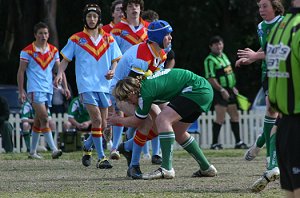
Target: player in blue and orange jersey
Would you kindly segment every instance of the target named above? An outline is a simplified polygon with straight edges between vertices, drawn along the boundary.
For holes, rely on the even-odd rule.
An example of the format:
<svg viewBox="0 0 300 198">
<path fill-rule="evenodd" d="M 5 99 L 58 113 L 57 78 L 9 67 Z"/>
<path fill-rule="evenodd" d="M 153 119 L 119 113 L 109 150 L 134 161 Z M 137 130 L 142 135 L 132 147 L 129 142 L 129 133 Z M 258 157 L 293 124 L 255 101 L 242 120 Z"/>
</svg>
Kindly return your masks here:
<svg viewBox="0 0 300 198">
<path fill-rule="evenodd" d="M 149 23 L 145 21 L 141 18 L 141 13 L 144 8 L 144 0 L 125 0 L 122 5 L 122 9 L 125 15 L 125 17 L 116 25 L 114 27 L 111 32 L 119 46 L 122 53 L 124 54 L 128 49 L 134 45 L 144 42 L 148 38 L 146 29 Z M 110 157 L 113 159 L 119 159 L 120 156 L 116 149 L 120 141 L 123 130 L 123 126 L 119 124 L 113 126 L 113 144 L 111 148 L 111 152 Z M 123 114 L 116 108 L 116 112 L 121 115 Z M 128 129 L 134 131 L 133 127 Z M 113 98 L 112 96 L 112 100 L 114 100 Z"/>
<path fill-rule="evenodd" d="M 123 0 L 116 0 L 112 2 L 111 8 L 111 12 L 113 20 L 108 24 L 103 26 L 102 28 L 105 32 L 110 33 L 113 28 L 115 25 L 115 24 L 119 23 L 124 16 L 123 9 L 122 11 L 122 6 Z"/>
<path fill-rule="evenodd" d="M 34 31 L 35 41 L 22 50 L 20 56 L 20 63 L 17 76 L 19 92 L 19 99 L 23 104 L 28 98 L 36 113 L 34 120 L 32 131 L 32 142 L 29 155 L 29 158 L 39 159 L 43 158 L 39 155 L 37 155 L 37 150 L 40 134 L 42 132 L 52 152 L 52 159 L 58 158 L 62 155 L 62 151 L 57 149 L 53 139 L 48 117 L 47 109 L 51 107 L 53 91 L 53 78 L 52 73 L 53 67 L 59 65 L 59 58 L 58 49 L 54 46 L 48 43 L 49 33 L 49 27 L 44 23 L 40 22 L 34 26 Z M 27 95 L 24 89 L 24 78 L 25 70 L 27 77 Z M 70 97 L 70 92 L 66 88 L 66 97 Z"/>
<path fill-rule="evenodd" d="M 142 75 L 150 75 L 154 72 L 163 68 L 167 56 L 165 50 L 171 46 L 171 42 L 172 38 L 171 33 L 173 30 L 171 26 L 167 22 L 162 20 L 158 20 L 150 24 L 148 28 L 148 33 L 149 39 L 147 42 L 141 43 L 132 47 L 124 53 L 120 61 L 117 68 L 111 84 L 111 91 L 113 90 L 118 81 L 123 79 L 128 76 L 135 77 Z M 119 152 L 125 156 L 127 160 L 129 168 L 127 174 L 129 176 L 135 179 L 141 179 L 141 172 L 139 166 L 139 162 L 142 149 L 146 142 L 146 141 L 151 139 L 157 136 L 154 130 L 146 131 L 141 131 L 137 130 L 135 134 L 134 138 L 124 143 L 120 144 L 119 149 L 118 147 Z M 134 107 L 131 105 L 123 101 L 117 101 L 119 107 L 125 114 L 130 116 L 134 114 Z M 151 116 L 154 117 L 161 111 L 157 105 L 153 105 L 151 112 Z"/>
<path fill-rule="evenodd" d="M 83 104 L 85 105 L 92 121 L 92 132 L 88 139 L 84 143 L 84 154 L 82 158 L 82 164 L 85 166 L 91 166 L 91 148 L 94 143 L 98 157 L 98 161 L 96 167 L 102 169 L 108 169 L 113 167 L 105 156 L 102 144 L 102 137 L 103 139 L 102 129 L 105 130 L 107 126 L 107 120 L 108 108 L 111 104 L 109 93 L 110 79 L 113 77 L 117 62 L 120 58 L 122 54 L 114 38 L 99 27 L 101 19 L 101 11 L 99 6 L 95 4 L 87 4 L 83 11 L 84 31 L 76 33 L 70 37 L 66 46 L 62 49 L 61 54 L 63 57 L 55 82 L 58 83 L 61 79 L 61 74 L 66 68 L 69 62 L 75 57 L 75 64 L 76 80 L 79 94 Z"/>
<path fill-rule="evenodd" d="M 117 23 L 111 31 L 112 36 L 113 35 L 117 42 L 119 46 L 122 53 L 124 54 L 126 50 L 127 50 L 132 46 L 138 44 L 147 40 L 147 32 L 146 30 L 149 24 L 149 23 L 143 20 L 140 16 L 144 8 L 144 1 L 142 0 L 127 0 L 123 1 L 123 6 L 122 8 L 125 15 L 125 19 L 124 17 L 118 24 Z"/>
</svg>

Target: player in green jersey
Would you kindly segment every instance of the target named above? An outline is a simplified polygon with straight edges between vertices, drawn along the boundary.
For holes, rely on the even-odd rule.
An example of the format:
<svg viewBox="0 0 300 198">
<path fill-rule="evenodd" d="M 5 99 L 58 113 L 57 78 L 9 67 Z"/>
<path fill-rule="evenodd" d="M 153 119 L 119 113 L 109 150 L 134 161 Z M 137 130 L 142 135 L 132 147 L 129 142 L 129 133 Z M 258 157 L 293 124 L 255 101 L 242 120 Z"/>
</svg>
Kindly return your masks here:
<svg viewBox="0 0 300 198">
<path fill-rule="evenodd" d="M 143 175 L 142 179 L 160 179 L 162 178 L 171 179 L 175 177 L 175 172 L 172 166 L 173 146 L 175 139 L 185 150 L 191 154 L 198 163 L 201 168 L 192 175 L 195 177 L 214 177 L 218 173 L 214 166 L 209 163 L 195 140 L 187 131 L 190 125 L 200 116 L 202 112 L 206 112 L 210 109 L 213 98 L 213 91 L 208 81 L 201 77 L 187 70 L 179 69 L 166 69 L 157 72 L 143 80 L 128 77 L 118 82 L 113 92 L 114 96 L 121 101 L 125 101 L 136 106 L 135 115 L 127 117 L 122 117 L 115 115 L 109 118 L 109 123 L 120 123 L 126 126 L 132 126 L 136 127 L 138 131 L 142 131 L 146 134 L 151 127 L 155 124 L 154 130 L 158 132 L 162 151 L 162 166 L 153 172 Z M 152 104 L 160 104 L 168 101 L 170 103 L 160 112 L 156 118 L 152 118 L 149 114 Z"/>
<path fill-rule="evenodd" d="M 257 52 L 247 48 L 243 50 L 238 50 L 238 56 L 240 59 L 236 62 L 236 66 L 243 65 L 248 65 L 258 60 L 262 60 L 262 85 L 266 95 L 266 102 L 267 106 L 264 121 L 263 134 L 258 137 L 253 145 L 249 149 L 245 154 L 245 159 L 249 161 L 253 160 L 258 154 L 263 145 L 266 144 L 267 171 L 252 185 L 251 189 L 256 192 L 263 190 L 269 182 L 265 181 L 273 181 L 279 177 L 279 170 L 277 166 L 275 140 L 276 136 L 275 136 L 277 127 L 274 125 L 277 117 L 278 113 L 271 108 L 270 105 L 268 95 L 268 85 L 266 75 L 266 68 L 265 55 L 264 50 L 268 36 L 271 30 L 277 23 L 281 21 L 283 17 L 284 8 L 280 0 L 257 0 L 260 16 L 264 19 L 258 26 L 258 30 L 257 30 L 261 47 Z M 271 179 L 266 180 L 264 175 L 268 175 Z"/>
<path fill-rule="evenodd" d="M 269 80 L 269 99 L 272 107 L 278 110 L 283 115 L 278 126 L 276 141 L 276 147 L 280 172 L 280 179 L 281 187 L 287 192 L 286 197 L 300 197 L 300 143 L 299 145 L 300 135 L 299 131 L 300 127 L 300 44 L 300 0 L 293 0 L 292 3 L 293 7 L 288 12 L 283 20 L 277 25 L 273 29 L 270 34 L 267 45 L 266 50 L 267 75 Z"/>
</svg>

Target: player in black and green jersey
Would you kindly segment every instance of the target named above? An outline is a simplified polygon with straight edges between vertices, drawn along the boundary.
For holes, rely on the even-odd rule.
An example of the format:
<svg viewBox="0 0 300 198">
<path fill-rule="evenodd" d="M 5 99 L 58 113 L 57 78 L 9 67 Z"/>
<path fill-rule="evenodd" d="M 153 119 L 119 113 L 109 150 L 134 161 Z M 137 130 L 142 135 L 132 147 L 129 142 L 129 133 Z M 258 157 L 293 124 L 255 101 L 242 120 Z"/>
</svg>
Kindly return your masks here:
<svg viewBox="0 0 300 198">
<path fill-rule="evenodd" d="M 216 175 L 217 171 L 214 166 L 209 163 L 195 140 L 187 131 L 190 125 L 200 116 L 202 112 L 207 112 L 210 108 L 213 98 L 213 92 L 209 82 L 203 78 L 187 70 L 179 69 L 166 69 L 157 72 L 143 80 L 141 80 L 129 77 L 119 81 L 114 89 L 113 93 L 116 98 L 121 101 L 125 101 L 136 106 L 135 115 L 127 117 L 113 116 L 108 119 L 111 124 L 120 123 L 129 126 L 134 126 L 144 134 L 147 134 L 149 129 L 154 125 L 154 120 L 160 140 L 162 153 L 162 164 L 160 168 L 151 173 L 142 175 L 142 179 L 156 179 L 165 178 L 170 179 L 175 177 L 175 172 L 172 166 L 173 146 L 175 140 L 188 152 L 193 156 L 201 168 L 192 175 L 195 177 L 205 176 L 212 177 Z M 152 105 L 164 103 L 169 101 L 169 103 L 156 118 L 152 118 L 149 114 Z"/>
<path fill-rule="evenodd" d="M 247 151 L 244 156 L 246 160 L 250 161 L 254 159 L 258 154 L 263 145 L 266 144 L 267 171 L 252 185 L 251 189 L 256 192 L 263 190 L 266 186 L 268 182 L 265 182 L 265 175 L 273 175 L 269 177 L 275 178 L 279 178 L 279 170 L 277 166 L 275 140 L 276 129 L 277 129 L 275 122 L 278 115 L 278 113 L 271 108 L 268 97 L 268 82 L 266 76 L 266 68 L 265 55 L 264 51 L 269 34 L 272 29 L 277 23 L 281 21 L 283 17 L 284 8 L 280 0 L 257 0 L 259 8 L 259 12 L 263 20 L 258 26 L 258 30 L 257 30 L 261 47 L 257 52 L 255 52 L 247 47 L 245 50 L 238 50 L 238 55 L 240 59 L 236 63 L 236 65 L 247 65 L 253 62 L 258 60 L 262 60 L 262 85 L 266 95 L 266 110 L 263 129 L 263 134 L 258 136 L 254 144 Z"/>
<path fill-rule="evenodd" d="M 205 76 L 211 84 L 213 88 L 214 92 L 214 106 L 216 114 L 216 118 L 213 124 L 213 140 L 211 145 L 211 149 L 222 149 L 222 145 L 218 143 L 219 134 L 222 126 L 225 120 L 225 116 L 226 112 L 230 115 L 231 120 L 230 124 L 236 141 L 235 149 L 244 149 L 248 148 L 246 144 L 242 141 L 240 137 L 239 116 L 237 106 L 237 102 L 236 95 L 239 93 L 235 86 L 236 84 L 236 80 L 235 75 L 231 66 L 229 59 L 223 51 L 224 46 L 223 39 L 219 36 L 215 36 L 210 39 L 209 46 L 211 52 L 204 61 L 205 72 Z"/>
<path fill-rule="evenodd" d="M 288 12 L 283 20 L 278 25 L 274 27 L 269 37 L 266 49 L 266 60 L 268 72 L 267 74 L 269 81 L 269 99 L 272 107 L 278 110 L 283 115 L 278 126 L 276 141 L 276 145 L 278 160 L 280 171 L 280 181 L 282 189 L 286 190 L 287 194 L 286 197 L 300 197 L 300 143 L 299 145 L 300 135 L 299 131 L 300 127 L 300 44 L 300 0 L 293 0 L 292 3 L 293 6 Z"/>
</svg>

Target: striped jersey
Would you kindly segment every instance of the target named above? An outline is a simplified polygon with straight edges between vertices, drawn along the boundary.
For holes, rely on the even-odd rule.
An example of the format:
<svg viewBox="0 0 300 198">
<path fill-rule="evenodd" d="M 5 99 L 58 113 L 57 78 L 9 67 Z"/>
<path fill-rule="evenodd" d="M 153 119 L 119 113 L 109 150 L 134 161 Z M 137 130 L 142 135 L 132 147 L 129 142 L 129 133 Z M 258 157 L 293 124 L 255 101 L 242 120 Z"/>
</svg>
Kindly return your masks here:
<svg viewBox="0 0 300 198">
<path fill-rule="evenodd" d="M 111 31 L 115 25 L 113 22 L 110 22 L 110 23 L 103 26 L 102 28 L 106 33 L 110 33 Z"/>
<path fill-rule="evenodd" d="M 134 72 L 139 73 L 140 71 L 144 72 L 148 70 L 150 70 L 153 72 L 157 70 L 161 69 L 164 67 L 164 63 L 167 57 L 167 56 L 163 49 L 159 50 L 161 51 L 156 51 L 152 44 L 146 43 L 141 43 L 137 45 L 135 45 L 128 50 L 127 50 L 118 63 L 118 65 L 116 69 L 115 74 L 112 80 L 110 91 L 112 91 L 118 81 L 121 80 L 129 75 L 130 71 L 133 70 Z"/>
<path fill-rule="evenodd" d="M 269 37 L 266 49 L 266 62 L 268 71 L 267 75 L 269 79 L 269 98 L 271 105 L 277 109 L 284 114 L 287 115 L 300 114 L 300 9 L 292 8 L 286 15 L 283 20 L 276 25 L 272 30 Z"/>
<path fill-rule="evenodd" d="M 276 24 L 282 20 L 283 16 L 278 15 L 273 19 L 270 21 L 265 21 L 265 20 L 260 23 L 259 24 L 257 29 L 257 33 L 259 38 L 259 42 L 262 49 L 264 50 L 265 48 L 268 36 L 269 35 L 271 30 L 274 26 Z M 261 64 L 262 72 L 262 79 L 261 79 L 263 82 L 266 77 L 266 72 L 267 72 L 265 60 L 262 60 L 262 66 Z"/>
<path fill-rule="evenodd" d="M 123 54 L 132 46 L 138 44 L 147 40 L 148 39 L 147 32 L 147 28 L 149 24 L 148 22 L 140 18 L 140 23 L 138 27 L 129 24 L 127 20 L 123 18 L 119 23 L 115 25 L 113 29 L 112 28 L 111 33 L 114 37 L 120 49 Z"/>
<path fill-rule="evenodd" d="M 86 92 L 102 92 L 107 93 L 109 92 L 110 80 L 107 80 L 105 77 L 113 62 L 118 61 L 121 57 L 121 53 L 119 48 L 113 37 L 109 34 L 105 32 L 101 29 L 99 29 L 99 41 L 96 45 L 91 38 L 85 28 L 84 31 L 76 33 L 69 38 L 66 46 L 62 49 L 61 54 L 66 60 L 71 61 L 75 56 L 75 66 L 76 80 L 79 94 Z"/>
<path fill-rule="evenodd" d="M 52 70 L 55 64 L 55 62 L 59 62 L 59 56 L 58 49 L 54 46 L 48 43 L 47 49 L 43 52 L 32 43 L 23 49 L 20 54 L 20 60 L 29 63 L 26 69 L 27 81 L 27 93 L 34 92 L 43 92 L 53 94 L 53 81 Z"/>
<path fill-rule="evenodd" d="M 212 53 L 210 53 L 206 58 L 204 61 L 205 72 L 205 76 L 207 79 L 210 78 L 216 78 L 219 83 L 222 87 L 229 88 L 233 88 L 236 84 L 236 80 L 235 75 L 232 69 L 230 60 L 228 58 L 224 52 L 220 55 L 216 55 Z"/>
</svg>

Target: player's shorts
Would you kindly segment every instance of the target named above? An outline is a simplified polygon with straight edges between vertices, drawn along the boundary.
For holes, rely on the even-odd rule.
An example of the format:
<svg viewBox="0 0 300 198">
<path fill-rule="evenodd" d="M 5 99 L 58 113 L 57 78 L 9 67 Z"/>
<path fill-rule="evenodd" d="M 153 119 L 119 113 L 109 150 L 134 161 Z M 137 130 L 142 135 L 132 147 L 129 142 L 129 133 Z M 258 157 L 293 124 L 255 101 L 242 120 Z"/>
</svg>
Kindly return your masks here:
<svg viewBox="0 0 300 198">
<path fill-rule="evenodd" d="M 80 99 L 83 104 L 88 104 L 96 106 L 103 108 L 107 108 L 107 107 L 111 106 L 110 94 L 101 92 L 85 92 L 80 94 Z"/>
<path fill-rule="evenodd" d="M 177 96 L 169 102 L 167 106 L 171 107 L 174 110 L 182 117 L 181 122 L 189 123 L 193 123 L 196 119 L 197 120 L 203 111 L 199 108 L 199 105 L 192 100 L 183 96 Z"/>
<path fill-rule="evenodd" d="M 52 105 L 52 97 L 53 95 L 49 93 L 43 92 L 29 92 L 27 95 L 28 99 L 31 104 L 33 103 L 40 104 L 44 104 L 48 107 L 51 107 Z"/>
<path fill-rule="evenodd" d="M 300 135 L 299 131 L 300 127 L 300 115 L 296 115 L 290 116 L 284 115 L 280 120 L 276 136 L 276 146 L 278 163 L 280 171 L 280 181 L 282 189 L 290 191 L 293 191 L 300 188 L 300 143 L 299 145 Z"/>
<path fill-rule="evenodd" d="M 229 95 L 229 99 L 228 101 L 223 98 L 221 92 L 214 89 L 214 105 L 218 105 L 217 104 L 222 106 L 227 107 L 228 105 L 237 104 L 237 100 L 236 96 L 233 91 L 234 90 L 230 88 L 226 88 L 227 92 L 228 90 Z"/>
</svg>

